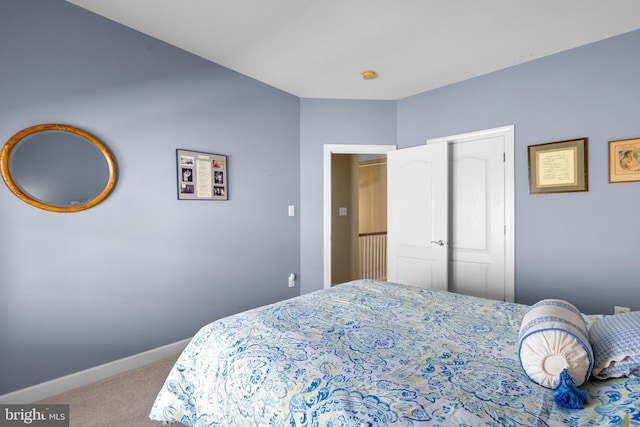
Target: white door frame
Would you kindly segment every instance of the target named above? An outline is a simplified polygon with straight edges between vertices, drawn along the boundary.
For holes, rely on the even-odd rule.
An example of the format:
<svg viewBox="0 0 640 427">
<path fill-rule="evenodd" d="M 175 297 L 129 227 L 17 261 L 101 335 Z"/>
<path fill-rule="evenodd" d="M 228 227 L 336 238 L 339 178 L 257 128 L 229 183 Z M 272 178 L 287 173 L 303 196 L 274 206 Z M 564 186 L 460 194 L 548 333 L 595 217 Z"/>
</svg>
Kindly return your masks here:
<svg viewBox="0 0 640 427">
<path fill-rule="evenodd" d="M 505 185 L 504 191 L 505 213 L 505 290 L 504 297 L 507 302 L 515 302 L 515 234 L 514 221 L 515 203 L 514 184 L 515 168 L 514 164 L 515 138 L 514 124 L 502 127 L 427 140 L 426 144 L 439 143 L 437 142 L 459 143 L 484 138 L 503 136 L 505 139 L 505 162 L 504 175 Z"/>
<path fill-rule="evenodd" d="M 331 238 L 332 234 L 331 229 L 332 208 L 331 204 L 332 196 L 331 184 L 332 178 L 331 158 L 332 154 L 385 154 L 390 151 L 396 150 L 396 145 L 360 145 L 324 144 L 324 199 L 323 203 L 324 209 L 324 288 L 327 289 L 331 287 Z"/>
</svg>

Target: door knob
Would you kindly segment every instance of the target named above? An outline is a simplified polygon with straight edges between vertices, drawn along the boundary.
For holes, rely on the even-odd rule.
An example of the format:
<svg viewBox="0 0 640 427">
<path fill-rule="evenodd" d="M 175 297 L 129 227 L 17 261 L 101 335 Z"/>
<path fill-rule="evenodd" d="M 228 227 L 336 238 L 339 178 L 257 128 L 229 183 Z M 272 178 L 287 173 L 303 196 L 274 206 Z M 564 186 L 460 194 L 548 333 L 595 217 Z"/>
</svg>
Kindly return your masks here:
<svg viewBox="0 0 640 427">
<path fill-rule="evenodd" d="M 431 241 L 431 243 L 434 243 L 440 246 L 444 246 L 445 244 L 446 243 L 442 240 L 437 240 L 439 241 Z"/>
</svg>

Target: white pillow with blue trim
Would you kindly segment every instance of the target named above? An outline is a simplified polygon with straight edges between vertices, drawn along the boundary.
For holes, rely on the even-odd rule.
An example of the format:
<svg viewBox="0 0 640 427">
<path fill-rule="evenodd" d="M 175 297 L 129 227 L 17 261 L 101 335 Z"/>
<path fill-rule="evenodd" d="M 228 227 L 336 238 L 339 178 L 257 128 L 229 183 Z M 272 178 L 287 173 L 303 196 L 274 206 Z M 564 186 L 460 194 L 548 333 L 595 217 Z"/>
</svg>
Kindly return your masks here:
<svg viewBox="0 0 640 427">
<path fill-rule="evenodd" d="M 576 307 L 566 301 L 557 299 L 547 299 L 537 303 L 530 308 L 522 320 L 519 332 L 519 345 L 518 354 L 522 368 L 530 379 L 540 385 L 555 390 L 554 399 L 560 405 L 572 408 L 583 408 L 586 401 L 586 395 L 576 388 L 582 385 L 589 379 L 593 365 L 593 354 L 585 321 L 582 315 Z"/>
<path fill-rule="evenodd" d="M 629 377 L 640 377 L 640 312 L 636 311 L 603 317 L 595 321 L 589 330 L 590 340 L 593 348 L 595 359 L 593 371 L 594 378 L 603 379 Z"/>
</svg>

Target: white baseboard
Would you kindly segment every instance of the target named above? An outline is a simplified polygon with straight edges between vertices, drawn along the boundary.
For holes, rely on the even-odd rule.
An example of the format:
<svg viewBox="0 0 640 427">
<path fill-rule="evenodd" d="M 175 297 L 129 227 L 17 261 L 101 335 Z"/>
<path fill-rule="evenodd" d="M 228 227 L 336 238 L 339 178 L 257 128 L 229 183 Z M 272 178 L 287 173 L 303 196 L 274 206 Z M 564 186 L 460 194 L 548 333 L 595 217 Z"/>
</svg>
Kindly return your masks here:
<svg viewBox="0 0 640 427">
<path fill-rule="evenodd" d="M 191 338 L 170 344 L 88 369 L 65 376 L 0 396 L 0 404 L 28 404 L 89 384 L 142 366 L 151 363 L 176 355 L 182 352 L 189 342 Z"/>
</svg>

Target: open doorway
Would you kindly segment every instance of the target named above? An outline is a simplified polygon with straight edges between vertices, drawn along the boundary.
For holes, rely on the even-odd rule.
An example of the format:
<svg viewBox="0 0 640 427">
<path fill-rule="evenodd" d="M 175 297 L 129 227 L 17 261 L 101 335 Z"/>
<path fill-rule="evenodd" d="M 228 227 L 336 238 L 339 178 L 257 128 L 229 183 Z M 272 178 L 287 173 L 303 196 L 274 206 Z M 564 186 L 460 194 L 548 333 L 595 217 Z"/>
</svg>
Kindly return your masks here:
<svg viewBox="0 0 640 427">
<path fill-rule="evenodd" d="M 358 155 L 358 246 L 359 278 L 387 281 L 387 155 Z"/>
<path fill-rule="evenodd" d="M 331 241 L 332 253 L 332 262 L 331 283 L 336 284 L 358 279 L 386 280 L 387 193 L 386 154 L 331 154 L 332 168 L 332 237 Z"/>
<path fill-rule="evenodd" d="M 359 262 L 359 208 L 353 204 L 349 204 L 339 197 L 335 198 L 332 184 L 334 167 L 334 155 L 354 155 L 340 159 L 339 163 L 349 165 L 344 167 L 351 170 L 358 168 L 359 155 L 371 156 L 362 159 L 367 160 L 386 156 L 386 153 L 396 149 L 396 145 L 325 145 L 324 150 L 324 265 L 324 287 L 329 288 L 334 283 L 343 283 L 347 277 L 353 278 L 360 269 Z M 357 183 L 352 180 L 350 184 L 340 183 L 341 190 L 352 195 L 357 191 Z M 334 264 L 338 273 L 334 277 Z M 334 227 L 344 226 L 340 228 L 334 231 Z M 356 170 L 352 175 L 358 175 Z M 345 172 L 340 172 L 341 177 Z M 335 247 L 332 242 L 336 241 Z M 334 223 L 333 218 L 337 218 Z"/>
</svg>

